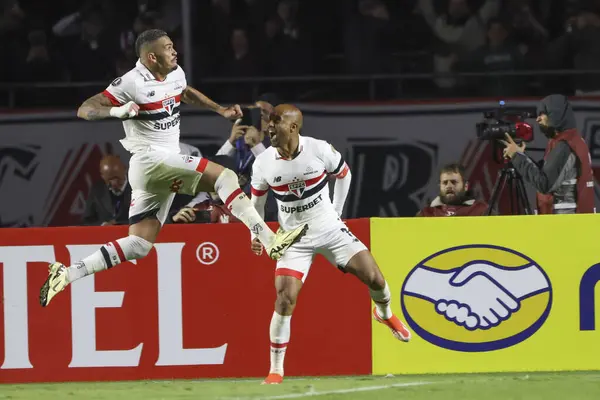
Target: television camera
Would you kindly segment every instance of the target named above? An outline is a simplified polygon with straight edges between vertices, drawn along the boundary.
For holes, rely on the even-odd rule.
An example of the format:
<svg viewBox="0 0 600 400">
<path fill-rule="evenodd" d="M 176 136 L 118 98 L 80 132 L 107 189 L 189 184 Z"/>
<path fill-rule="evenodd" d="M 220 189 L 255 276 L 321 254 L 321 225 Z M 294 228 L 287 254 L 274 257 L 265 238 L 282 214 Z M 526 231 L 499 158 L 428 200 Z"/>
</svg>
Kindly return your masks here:
<svg viewBox="0 0 600 400">
<path fill-rule="evenodd" d="M 503 158 L 503 145 L 501 140 L 506 140 L 506 133 L 517 143 L 530 142 L 534 140 L 534 128 L 525 120 L 535 118 L 535 113 L 522 109 L 505 109 L 505 101 L 500 101 L 498 109 L 484 112 L 484 120 L 476 124 L 476 134 L 479 139 L 490 141 L 494 160 L 498 163 L 502 163 L 503 167 L 498 171 L 498 175 L 491 194 L 486 215 L 490 215 L 497 204 L 501 194 L 507 184 L 509 192 L 511 214 L 531 214 L 532 212 L 522 178 L 514 168 L 511 162 Z"/>
<path fill-rule="evenodd" d="M 535 118 L 534 114 L 528 111 L 522 110 L 509 110 L 504 108 L 506 102 L 500 101 L 500 107 L 494 110 L 484 112 L 484 121 L 477 123 L 476 126 L 477 137 L 481 140 L 505 140 L 505 135 L 508 133 L 515 142 L 532 142 L 534 137 L 533 127 L 524 120 Z"/>
</svg>

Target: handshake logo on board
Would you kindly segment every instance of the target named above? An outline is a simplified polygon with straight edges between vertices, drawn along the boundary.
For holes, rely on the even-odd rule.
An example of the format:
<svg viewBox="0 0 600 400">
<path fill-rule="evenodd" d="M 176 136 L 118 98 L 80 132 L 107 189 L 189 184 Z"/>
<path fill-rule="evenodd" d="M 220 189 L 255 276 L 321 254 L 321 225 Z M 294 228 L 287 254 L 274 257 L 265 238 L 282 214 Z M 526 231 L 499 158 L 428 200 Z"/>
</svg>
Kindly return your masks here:
<svg viewBox="0 0 600 400">
<path fill-rule="evenodd" d="M 547 318 L 551 305 L 551 284 L 545 272 L 531 259 L 515 251 L 495 246 L 473 245 L 448 249 L 429 257 L 417 265 L 408 275 L 402 289 L 402 307 L 409 325 L 424 339 L 438 346 L 459 351 L 490 351 L 512 346 L 526 339 L 537 331 Z"/>
</svg>

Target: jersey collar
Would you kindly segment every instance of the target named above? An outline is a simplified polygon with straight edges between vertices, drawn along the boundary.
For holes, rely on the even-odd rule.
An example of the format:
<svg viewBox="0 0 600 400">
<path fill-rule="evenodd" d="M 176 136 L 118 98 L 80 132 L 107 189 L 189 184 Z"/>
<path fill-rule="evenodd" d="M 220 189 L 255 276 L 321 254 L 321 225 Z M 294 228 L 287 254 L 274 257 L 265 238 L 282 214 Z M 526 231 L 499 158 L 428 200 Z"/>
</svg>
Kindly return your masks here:
<svg viewBox="0 0 600 400">
<path fill-rule="evenodd" d="M 148 68 L 143 64 L 142 64 L 140 59 L 138 59 L 136 63 L 136 69 L 141 73 L 144 78 L 145 81 L 155 81 L 157 80 Z"/>
</svg>

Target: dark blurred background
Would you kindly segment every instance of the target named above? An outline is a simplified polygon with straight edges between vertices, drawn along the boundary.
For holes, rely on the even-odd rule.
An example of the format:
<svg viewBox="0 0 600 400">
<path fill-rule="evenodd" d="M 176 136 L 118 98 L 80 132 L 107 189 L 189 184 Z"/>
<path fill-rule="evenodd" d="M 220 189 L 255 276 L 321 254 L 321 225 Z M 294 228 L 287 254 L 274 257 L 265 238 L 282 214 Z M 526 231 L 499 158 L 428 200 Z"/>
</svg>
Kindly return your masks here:
<svg viewBox="0 0 600 400">
<path fill-rule="evenodd" d="M 149 28 L 162 28 L 171 35 L 190 82 L 219 102 L 248 102 L 258 93 L 275 90 L 291 101 L 423 99 L 483 96 L 537 96 L 552 92 L 583 95 L 600 92 L 600 75 L 582 72 L 600 69 L 600 0 L 189 0 L 0 0 L 0 47 L 4 56 L 0 66 L 0 107 L 21 108 L 70 107 L 105 87 L 108 82 L 132 68 L 136 62 L 133 46 L 137 33 Z M 534 70 L 545 71 L 531 75 Z"/>
</svg>

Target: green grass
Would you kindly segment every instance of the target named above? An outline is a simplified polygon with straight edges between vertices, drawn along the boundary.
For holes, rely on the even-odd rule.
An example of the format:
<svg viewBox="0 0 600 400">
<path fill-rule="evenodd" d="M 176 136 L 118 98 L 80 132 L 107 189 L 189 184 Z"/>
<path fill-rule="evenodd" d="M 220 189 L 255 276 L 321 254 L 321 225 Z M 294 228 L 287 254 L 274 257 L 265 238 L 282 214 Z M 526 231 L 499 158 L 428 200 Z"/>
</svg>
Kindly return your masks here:
<svg viewBox="0 0 600 400">
<path fill-rule="evenodd" d="M 308 398 L 350 400 L 366 399 L 375 400 L 399 399 L 406 400 L 465 400 L 472 399 L 495 400 L 528 399 L 535 400 L 563 399 L 600 400 L 600 372 L 571 372 L 567 373 L 536 373 L 416 376 L 384 377 L 287 378 L 282 385 L 260 385 L 260 380 L 227 380 L 221 379 L 190 381 L 154 381 L 44 384 L 0 385 L 0 399 L 47 400 L 89 399 L 132 400 L 175 399 L 238 399 L 242 400 L 261 399 L 304 399 Z"/>
</svg>

